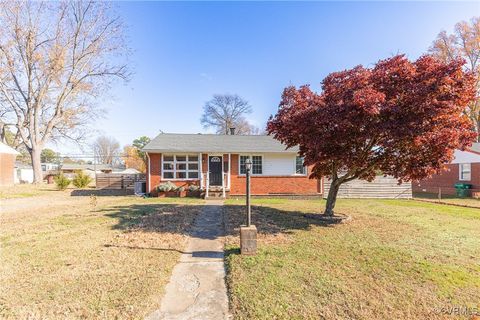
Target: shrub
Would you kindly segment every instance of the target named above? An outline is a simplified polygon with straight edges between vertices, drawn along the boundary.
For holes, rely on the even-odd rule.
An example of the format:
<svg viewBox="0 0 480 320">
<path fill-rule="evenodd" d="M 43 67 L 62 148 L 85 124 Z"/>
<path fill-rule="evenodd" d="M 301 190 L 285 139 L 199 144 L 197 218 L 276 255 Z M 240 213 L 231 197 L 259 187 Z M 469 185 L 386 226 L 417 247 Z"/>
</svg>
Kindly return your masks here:
<svg viewBox="0 0 480 320">
<path fill-rule="evenodd" d="M 80 188 L 84 188 L 88 186 L 92 181 L 93 180 L 90 176 L 86 174 L 82 171 L 77 171 L 72 181 L 72 183 L 75 187 Z"/>
<path fill-rule="evenodd" d="M 189 185 L 188 187 L 188 191 L 193 192 L 197 191 L 201 188 L 199 186 L 195 185 Z"/>
<path fill-rule="evenodd" d="M 176 191 L 181 192 L 185 191 L 185 187 L 181 186 L 182 187 L 178 187 L 176 190 Z"/>
<path fill-rule="evenodd" d="M 171 182 L 169 181 L 164 183 L 163 183 L 157 186 L 157 191 L 160 192 L 165 192 L 172 191 L 177 189 L 177 186 Z"/>
<path fill-rule="evenodd" d="M 61 173 L 53 178 L 56 185 L 59 190 L 64 190 L 68 187 L 70 183 L 70 179 L 69 179 Z"/>
</svg>

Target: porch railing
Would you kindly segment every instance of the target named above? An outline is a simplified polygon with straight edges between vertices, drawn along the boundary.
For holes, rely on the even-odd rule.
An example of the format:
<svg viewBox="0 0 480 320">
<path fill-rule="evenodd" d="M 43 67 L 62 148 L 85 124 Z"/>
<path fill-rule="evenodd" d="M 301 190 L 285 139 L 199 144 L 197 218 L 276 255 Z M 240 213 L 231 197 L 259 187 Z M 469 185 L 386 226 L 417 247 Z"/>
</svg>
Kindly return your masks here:
<svg viewBox="0 0 480 320">
<path fill-rule="evenodd" d="M 210 173 L 208 172 L 204 173 L 201 173 L 201 188 L 204 180 L 205 183 L 205 197 L 207 197 L 207 199 L 209 195 L 210 183 Z M 228 173 L 222 173 L 222 195 L 225 199 L 226 195 L 226 192 L 228 187 L 227 185 L 228 177 Z"/>
<path fill-rule="evenodd" d="M 226 191 L 225 180 L 226 174 L 222 172 L 222 194 L 223 198 L 226 198 Z"/>
<path fill-rule="evenodd" d="M 209 172 L 207 172 L 206 176 L 206 180 L 205 193 L 206 191 L 205 197 L 208 198 L 209 194 L 209 186 L 210 188 L 209 179 Z"/>
</svg>

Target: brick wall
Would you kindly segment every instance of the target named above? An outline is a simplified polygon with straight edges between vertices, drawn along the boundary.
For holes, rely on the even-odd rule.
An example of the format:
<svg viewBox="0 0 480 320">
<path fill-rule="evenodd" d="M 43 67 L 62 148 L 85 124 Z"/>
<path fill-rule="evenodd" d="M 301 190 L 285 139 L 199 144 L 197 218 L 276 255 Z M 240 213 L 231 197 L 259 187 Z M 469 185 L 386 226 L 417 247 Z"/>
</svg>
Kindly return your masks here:
<svg viewBox="0 0 480 320">
<path fill-rule="evenodd" d="M 454 195 L 455 193 L 454 183 L 465 183 L 472 184 L 472 191 L 480 191 L 480 163 L 471 163 L 471 181 L 459 181 L 459 164 L 450 164 L 446 166 L 446 170 L 440 174 L 433 175 L 431 178 L 419 181 L 412 182 L 412 186 L 413 192 L 418 193 L 429 193 L 438 194 L 440 188 L 443 195 Z"/>
<path fill-rule="evenodd" d="M 314 179 L 310 179 L 306 176 L 252 176 L 251 186 L 252 188 L 252 194 L 258 195 L 279 194 L 287 194 L 314 195 L 319 193 L 321 189 L 319 180 Z M 157 153 L 149 153 L 150 159 L 150 169 L 147 162 L 147 190 L 150 181 L 151 193 L 156 195 L 155 187 L 164 182 L 161 178 L 162 174 L 161 158 L 161 154 Z M 245 176 L 239 176 L 238 167 L 239 156 L 236 154 L 231 154 L 231 164 L 224 163 L 226 173 L 229 169 L 226 165 L 230 166 L 231 174 L 231 186 L 230 195 L 245 195 L 245 186 L 246 180 Z M 202 172 L 205 177 L 208 169 L 208 154 L 202 154 Z M 172 180 L 172 182 L 178 186 L 187 186 L 193 184 L 197 184 L 200 182 L 195 180 L 190 181 L 186 180 L 178 181 Z M 224 162 L 228 162 L 228 154 L 223 155 Z"/>
<path fill-rule="evenodd" d="M 319 181 L 315 179 L 310 179 L 306 176 L 251 176 L 251 191 L 253 195 L 284 194 L 288 194 L 309 195 L 316 194 L 320 191 Z M 246 181 L 245 176 L 239 176 L 239 168 L 238 164 L 239 158 L 238 154 L 231 154 L 231 184 L 230 195 L 245 195 Z"/>
<path fill-rule="evenodd" d="M 147 173 L 146 178 L 147 188 L 147 192 L 151 192 L 154 195 L 158 194 L 155 189 L 158 185 L 169 180 L 163 180 L 162 179 L 162 170 L 161 159 L 162 157 L 160 153 L 149 153 L 151 169 L 151 171 L 149 167 L 147 162 Z M 193 184 L 199 184 L 199 180 L 182 180 L 180 181 L 170 180 L 173 183 L 178 187 L 187 187 Z M 203 154 L 202 157 L 202 172 L 206 172 L 207 159 L 207 155 Z M 150 186 L 151 190 L 148 190 L 149 178 L 151 181 Z M 149 171 L 150 173 L 150 178 L 149 175 Z"/>
<path fill-rule="evenodd" d="M 11 154 L 0 154 L 0 186 L 4 186 L 13 185 L 14 183 L 14 165 L 16 156 Z"/>
</svg>

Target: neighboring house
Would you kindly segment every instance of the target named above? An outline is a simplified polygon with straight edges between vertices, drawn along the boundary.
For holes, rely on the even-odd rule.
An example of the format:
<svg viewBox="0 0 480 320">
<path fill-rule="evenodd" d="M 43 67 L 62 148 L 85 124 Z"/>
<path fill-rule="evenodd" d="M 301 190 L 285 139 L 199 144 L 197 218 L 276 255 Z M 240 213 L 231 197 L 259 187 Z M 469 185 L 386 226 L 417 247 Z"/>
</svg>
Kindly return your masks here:
<svg viewBox="0 0 480 320">
<path fill-rule="evenodd" d="M 21 184 L 28 183 L 33 183 L 34 179 L 34 171 L 32 166 L 30 165 L 17 162 L 15 165 L 15 182 L 16 184 L 23 183 Z"/>
<path fill-rule="evenodd" d="M 17 155 L 21 155 L 16 150 L 5 144 L 0 142 L 0 186 L 7 186 L 15 184 L 15 160 Z"/>
<path fill-rule="evenodd" d="M 125 168 L 127 169 L 123 169 L 118 171 L 114 171 L 111 173 L 116 174 L 140 174 L 142 173 L 138 170 L 134 168 Z"/>
<path fill-rule="evenodd" d="M 45 174 L 45 172 L 54 171 L 58 170 L 59 166 L 59 164 L 53 163 L 41 163 L 42 170 Z"/>
<path fill-rule="evenodd" d="M 440 192 L 445 195 L 454 195 L 456 190 L 453 186 L 457 183 L 464 183 L 473 185 L 472 186 L 471 192 L 476 192 L 480 191 L 480 143 L 474 143 L 471 148 L 464 151 L 456 150 L 454 159 L 451 163 L 446 165 L 446 169 L 440 174 L 434 174 L 431 178 L 419 181 L 412 182 L 413 191 L 416 193 L 425 193 L 438 194 Z"/>
<path fill-rule="evenodd" d="M 62 164 L 59 168 L 59 171 L 68 177 L 73 179 L 74 174 L 78 171 L 82 171 L 86 174 L 93 178 L 94 178 L 96 173 L 111 173 L 113 169 L 111 165 L 103 164 L 85 164 L 71 163 Z"/>
<path fill-rule="evenodd" d="M 147 153 L 148 158 L 147 169 L 147 192 L 156 193 L 156 187 L 163 182 L 170 181 L 178 186 L 199 185 L 202 189 L 217 190 L 222 190 L 231 195 L 244 195 L 246 183 L 245 174 L 245 160 L 250 158 L 253 163 L 252 168 L 251 189 L 253 195 L 319 195 L 322 191 L 321 181 L 314 179 L 309 179 L 310 168 L 304 167 L 302 160 L 298 155 L 298 148 L 287 149 L 279 142 L 270 136 L 249 135 L 179 134 L 172 134 L 162 133 L 145 146 L 143 150 Z"/>
</svg>

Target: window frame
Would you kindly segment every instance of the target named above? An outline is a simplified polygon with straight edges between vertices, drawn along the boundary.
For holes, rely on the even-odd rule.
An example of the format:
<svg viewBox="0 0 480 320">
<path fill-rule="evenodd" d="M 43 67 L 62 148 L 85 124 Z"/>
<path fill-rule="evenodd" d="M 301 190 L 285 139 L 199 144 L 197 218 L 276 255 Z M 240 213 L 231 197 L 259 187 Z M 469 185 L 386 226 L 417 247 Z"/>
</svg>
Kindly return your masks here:
<svg viewBox="0 0 480 320">
<path fill-rule="evenodd" d="M 296 155 L 294 161 L 294 175 L 299 176 L 306 176 L 308 174 L 308 170 L 307 166 L 304 165 L 304 157 L 302 157 L 298 155 Z M 302 164 L 303 172 L 301 173 L 297 173 L 297 159 L 300 158 L 302 159 Z"/>
<path fill-rule="evenodd" d="M 161 161 L 161 178 L 163 182 L 163 180 L 172 181 L 183 181 L 200 180 L 200 163 L 201 159 L 200 155 L 191 153 L 176 153 L 174 154 L 162 154 Z M 189 170 L 189 164 L 197 164 L 197 170 Z M 173 164 L 173 169 L 166 170 L 164 167 L 165 164 Z M 173 156 L 173 161 L 168 161 L 170 160 L 165 161 L 164 156 Z M 185 178 L 177 178 L 177 173 L 185 173 Z M 181 164 L 185 164 L 185 169 L 180 170 L 176 167 Z M 173 178 L 169 178 L 165 177 L 165 172 L 173 174 Z M 176 156 L 185 157 L 185 161 L 178 161 Z M 192 178 L 190 177 L 190 173 L 197 173 L 197 178 Z M 192 161 L 188 158 L 191 156 L 194 156 L 198 159 Z"/>
<path fill-rule="evenodd" d="M 459 166 L 459 180 L 462 181 L 471 181 L 472 170 L 471 163 L 460 163 Z M 466 166 L 468 165 L 469 170 L 467 171 L 464 171 L 464 166 Z M 463 175 L 468 172 L 468 179 Z"/>
<path fill-rule="evenodd" d="M 238 159 L 238 172 L 239 176 L 246 176 L 246 172 L 244 173 L 241 172 L 241 166 L 242 168 L 241 161 L 241 157 L 247 157 L 251 159 L 253 162 L 252 158 L 253 156 L 257 156 L 261 158 L 261 169 L 262 173 L 258 174 L 258 173 L 253 174 L 253 164 L 252 162 L 252 167 L 251 176 L 262 176 L 264 171 L 264 158 L 263 154 L 239 154 Z"/>
</svg>

